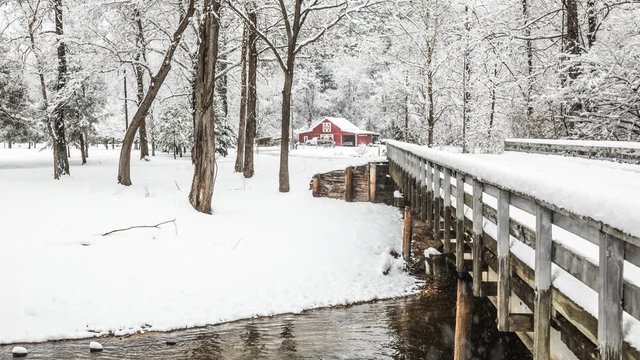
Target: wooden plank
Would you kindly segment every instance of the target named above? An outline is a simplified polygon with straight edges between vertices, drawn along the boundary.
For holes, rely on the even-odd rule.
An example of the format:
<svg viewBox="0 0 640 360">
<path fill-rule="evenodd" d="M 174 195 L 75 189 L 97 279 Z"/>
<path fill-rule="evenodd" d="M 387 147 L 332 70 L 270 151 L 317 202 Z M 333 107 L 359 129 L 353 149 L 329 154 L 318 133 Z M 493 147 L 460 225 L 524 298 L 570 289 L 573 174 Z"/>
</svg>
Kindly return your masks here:
<svg viewBox="0 0 640 360">
<path fill-rule="evenodd" d="M 482 243 L 483 225 L 483 205 L 482 201 L 483 187 L 481 182 L 475 179 L 472 180 L 473 192 L 473 205 L 472 209 L 473 233 L 473 245 L 472 249 L 473 267 L 473 294 L 477 297 L 482 297 L 482 273 L 483 263 L 482 259 L 483 247 Z"/>
<path fill-rule="evenodd" d="M 345 201 L 350 202 L 354 201 L 353 200 L 353 167 L 347 167 L 345 171 Z"/>
<path fill-rule="evenodd" d="M 632 264 L 640 267 L 640 247 L 634 245 L 629 243 L 625 243 L 625 260 L 631 263 Z"/>
<path fill-rule="evenodd" d="M 623 337 L 622 318 L 623 310 L 622 306 L 623 284 L 624 249 L 624 242 L 620 239 L 614 237 L 602 231 L 599 252 L 599 262 L 600 288 L 598 300 L 598 344 L 600 351 L 600 359 L 605 360 L 622 359 L 622 345 Z"/>
<path fill-rule="evenodd" d="M 513 314 L 508 317 L 508 327 L 509 331 L 514 332 L 532 332 L 534 325 L 534 314 Z"/>
<path fill-rule="evenodd" d="M 600 231 L 596 228 L 585 223 L 577 220 L 571 217 L 559 212 L 554 212 L 553 219 L 553 224 L 567 231 L 577 235 L 587 240 L 596 245 L 599 245 L 600 237 Z"/>
<path fill-rule="evenodd" d="M 534 281 L 535 289 L 534 330 L 534 341 L 533 360 L 550 360 L 550 328 L 551 306 L 551 276 L 552 234 L 552 212 L 548 209 L 542 206 L 538 206 L 536 213 L 536 238 L 535 261 L 535 277 Z"/>
<path fill-rule="evenodd" d="M 498 194 L 497 225 L 497 249 L 498 269 L 497 273 L 498 277 L 497 325 L 499 331 L 509 331 L 509 300 L 511 291 L 510 288 L 510 223 L 510 192 L 500 189 Z"/>
<path fill-rule="evenodd" d="M 462 174 L 458 172 L 456 174 L 456 267 L 458 274 L 466 271 L 464 264 L 464 193 L 464 183 Z"/>
<path fill-rule="evenodd" d="M 441 194 L 440 192 L 441 188 L 441 184 L 440 171 L 439 166 L 435 165 L 433 166 L 434 172 L 433 176 L 434 190 L 434 217 L 433 232 L 433 236 L 436 241 L 441 241 L 441 236 L 440 232 L 441 228 L 440 226 L 441 216 Z"/>
<path fill-rule="evenodd" d="M 312 190 L 312 196 L 315 197 L 319 197 L 319 193 L 320 183 L 319 175 L 314 175 L 313 179 Z"/>
<path fill-rule="evenodd" d="M 377 164 L 374 162 L 370 163 L 369 164 L 369 201 L 372 202 L 376 202 L 377 182 Z"/>
<path fill-rule="evenodd" d="M 444 248 L 444 253 L 452 253 L 451 242 L 451 180 L 451 170 L 448 168 L 444 168 L 444 199 L 443 203 L 444 230 L 443 238 Z"/>
<path fill-rule="evenodd" d="M 412 226 L 412 212 L 410 206 L 405 206 L 404 212 L 403 227 L 403 232 L 402 253 L 404 260 L 408 262 L 410 260 L 411 250 Z"/>
</svg>

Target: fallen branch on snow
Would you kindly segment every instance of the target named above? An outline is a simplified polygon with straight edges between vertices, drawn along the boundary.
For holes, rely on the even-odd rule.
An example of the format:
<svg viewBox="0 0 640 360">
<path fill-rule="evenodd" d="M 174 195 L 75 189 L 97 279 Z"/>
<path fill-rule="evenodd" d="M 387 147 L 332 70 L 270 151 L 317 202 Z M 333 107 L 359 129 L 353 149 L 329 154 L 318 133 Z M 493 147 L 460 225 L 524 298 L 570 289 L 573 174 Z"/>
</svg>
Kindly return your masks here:
<svg viewBox="0 0 640 360">
<path fill-rule="evenodd" d="M 118 229 L 112 230 L 101 235 L 105 236 L 118 232 L 126 231 L 137 228 L 155 228 L 159 229 L 161 225 L 164 225 L 169 223 L 173 223 L 175 227 L 175 223 L 176 219 L 166 221 L 153 225 L 145 225 L 133 226 L 121 229 Z"/>
</svg>

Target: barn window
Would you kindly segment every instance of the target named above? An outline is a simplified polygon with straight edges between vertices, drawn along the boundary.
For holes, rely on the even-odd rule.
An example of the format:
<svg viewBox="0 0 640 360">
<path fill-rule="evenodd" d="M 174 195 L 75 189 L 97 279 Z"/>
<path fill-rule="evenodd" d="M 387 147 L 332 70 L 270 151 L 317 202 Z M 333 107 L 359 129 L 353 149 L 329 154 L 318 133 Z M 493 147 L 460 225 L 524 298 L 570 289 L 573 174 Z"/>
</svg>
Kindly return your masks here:
<svg viewBox="0 0 640 360">
<path fill-rule="evenodd" d="M 327 122 L 322 124 L 323 125 L 322 130 L 323 128 L 323 132 L 331 132 L 331 123 Z"/>
</svg>

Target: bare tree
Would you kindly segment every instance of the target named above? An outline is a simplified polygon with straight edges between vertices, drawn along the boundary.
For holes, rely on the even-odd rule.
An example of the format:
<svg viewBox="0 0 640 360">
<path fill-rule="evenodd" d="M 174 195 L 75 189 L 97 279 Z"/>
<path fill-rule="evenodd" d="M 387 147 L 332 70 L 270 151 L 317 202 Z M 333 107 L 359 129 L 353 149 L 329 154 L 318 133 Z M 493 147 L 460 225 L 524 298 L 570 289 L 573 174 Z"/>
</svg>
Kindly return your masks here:
<svg viewBox="0 0 640 360">
<path fill-rule="evenodd" d="M 174 54 L 179 44 L 183 34 L 189 23 L 189 22 L 195 11 L 195 0 L 189 0 L 187 9 L 171 39 L 171 43 L 165 54 L 161 67 L 158 71 L 151 79 L 149 87 L 133 118 L 124 138 L 119 159 L 118 182 L 123 185 L 127 186 L 131 185 L 130 170 L 131 151 L 136 132 L 147 114 L 149 109 L 156 97 L 160 88 L 167 76 L 171 68 L 171 62 Z"/>
<path fill-rule="evenodd" d="M 254 173 L 254 167 L 253 150 L 256 133 L 256 107 L 257 95 L 256 91 L 257 69 L 258 52 L 257 51 L 257 33 L 255 27 L 250 27 L 248 31 L 247 42 L 248 47 L 247 56 L 247 73 L 246 96 L 246 122 L 244 144 L 244 158 L 243 173 L 245 178 L 251 178 Z M 257 16 L 255 0 L 250 0 L 247 6 L 249 22 L 257 25 Z"/>
<path fill-rule="evenodd" d="M 204 0 L 204 18 L 200 25 L 200 41 L 196 71 L 196 109 L 194 134 L 195 140 L 193 159 L 194 163 L 194 173 L 191 190 L 189 197 L 190 202 L 195 209 L 201 212 L 209 214 L 213 211 L 211 207 L 215 172 L 215 135 L 214 126 L 215 74 L 218 51 L 219 19 L 220 0 Z"/>
<path fill-rule="evenodd" d="M 55 107 L 54 112 L 51 117 L 52 122 L 51 129 L 54 160 L 54 178 L 58 179 L 63 175 L 68 175 L 70 174 L 65 133 L 64 108 L 62 103 Z M 55 28 L 55 33 L 58 38 L 57 48 L 58 68 L 58 76 L 56 84 L 56 89 L 58 92 L 63 90 L 67 81 L 67 71 L 66 48 L 64 41 L 62 40 L 64 33 L 63 25 L 62 0 L 54 0 Z"/>
<path fill-rule="evenodd" d="M 246 93 L 247 87 L 246 83 L 247 73 L 247 62 L 248 44 L 247 37 L 249 25 L 245 23 L 244 26 L 242 40 L 241 65 L 241 81 L 240 98 L 239 121 L 238 133 L 237 152 L 235 166 L 235 172 L 244 172 L 244 155 L 246 123 Z"/>
</svg>

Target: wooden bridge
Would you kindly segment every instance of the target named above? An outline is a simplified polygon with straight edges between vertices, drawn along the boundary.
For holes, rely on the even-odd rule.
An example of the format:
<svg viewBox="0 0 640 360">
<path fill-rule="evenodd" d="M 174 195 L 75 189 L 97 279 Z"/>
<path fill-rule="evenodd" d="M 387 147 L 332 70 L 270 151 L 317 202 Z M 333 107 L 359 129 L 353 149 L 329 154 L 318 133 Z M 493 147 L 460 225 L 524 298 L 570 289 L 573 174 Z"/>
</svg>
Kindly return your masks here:
<svg viewBox="0 0 640 360">
<path fill-rule="evenodd" d="M 482 165 L 483 158 L 463 159 L 464 155 L 443 156 L 437 151 L 391 140 L 387 145 L 390 175 L 403 194 L 411 217 L 426 221 L 434 239 L 442 243 L 441 250 L 460 278 L 458 295 L 468 279 L 469 292 L 478 297 L 487 296 L 496 305 L 498 330 L 516 333 L 531 350 L 535 359 L 563 358 L 551 345 L 551 338 L 558 335 L 578 359 L 640 359 L 640 326 L 640 279 L 634 279 L 640 264 L 640 240 L 637 235 L 601 220 L 589 213 L 577 213 L 537 193 L 524 191 L 511 181 L 502 181 L 499 176 L 488 176 Z M 548 145 L 526 145 L 517 142 L 506 146 L 512 150 L 535 148 L 537 152 L 553 152 Z M 598 151 L 577 150 L 569 145 L 570 156 L 597 157 Z M 627 162 L 637 163 L 639 150 L 631 148 L 624 152 Z M 616 184 L 606 182 L 582 195 L 588 197 Z M 410 235 L 404 242 L 403 255 L 408 261 L 411 256 Z M 589 259 L 581 249 L 597 247 L 596 259 Z M 456 344 L 456 359 L 465 359 L 464 344 Z M 632 198 L 630 194 L 626 201 L 640 203 L 640 198 Z M 456 331 L 464 331 L 465 325 L 457 322 Z M 578 179 L 557 179 L 557 181 L 582 181 Z M 613 153 L 610 148 L 603 150 L 609 156 Z M 553 178 L 554 173 L 547 173 L 546 177 Z"/>
</svg>

